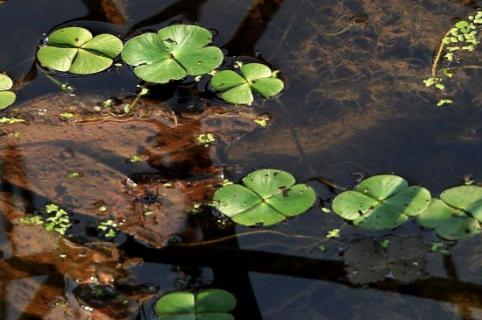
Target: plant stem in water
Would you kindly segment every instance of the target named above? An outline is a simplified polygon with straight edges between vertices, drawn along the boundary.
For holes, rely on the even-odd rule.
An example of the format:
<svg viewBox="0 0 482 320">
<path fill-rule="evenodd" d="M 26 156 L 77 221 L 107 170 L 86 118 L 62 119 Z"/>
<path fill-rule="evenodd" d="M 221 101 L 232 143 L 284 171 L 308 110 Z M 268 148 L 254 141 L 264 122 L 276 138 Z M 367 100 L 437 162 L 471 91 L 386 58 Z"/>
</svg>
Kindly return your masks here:
<svg viewBox="0 0 482 320">
<path fill-rule="evenodd" d="M 327 32 L 313 21 L 307 18 L 306 21 L 310 23 L 310 24 L 324 35 L 329 37 L 334 36 L 340 35 L 344 33 L 350 29 L 350 28 L 355 24 L 351 23 L 342 29 L 338 31 L 334 32 Z"/>
<path fill-rule="evenodd" d="M 71 94 L 74 92 L 74 88 L 72 87 L 67 83 L 63 83 L 51 75 L 45 72 L 41 69 L 40 69 L 42 74 L 49 80 L 57 86 L 63 91 L 68 93 Z"/>
<path fill-rule="evenodd" d="M 276 235 L 289 238 L 303 239 L 312 240 L 319 242 L 321 241 L 325 241 L 326 239 L 303 235 L 297 235 L 299 234 L 294 235 L 281 232 L 272 230 L 258 230 L 254 231 L 249 231 L 242 233 L 227 236 L 215 239 L 203 241 L 189 243 L 185 243 L 177 244 L 177 246 L 200 246 L 213 244 L 222 242 L 242 237 L 261 234 L 267 234 Z"/>
<path fill-rule="evenodd" d="M 434 77 L 435 78 L 437 74 L 437 70 L 438 64 L 441 58 L 445 45 L 444 40 L 450 33 L 450 31 L 448 31 L 443 37 L 441 41 L 435 57 L 432 66 L 432 77 Z"/>
</svg>

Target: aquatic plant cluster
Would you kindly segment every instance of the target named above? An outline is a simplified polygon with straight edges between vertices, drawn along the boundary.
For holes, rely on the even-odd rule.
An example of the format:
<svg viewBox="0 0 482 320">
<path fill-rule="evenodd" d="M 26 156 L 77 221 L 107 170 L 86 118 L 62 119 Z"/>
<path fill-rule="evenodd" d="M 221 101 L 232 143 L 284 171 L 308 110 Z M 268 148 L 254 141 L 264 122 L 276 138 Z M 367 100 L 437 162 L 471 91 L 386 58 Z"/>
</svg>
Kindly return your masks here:
<svg viewBox="0 0 482 320">
<path fill-rule="evenodd" d="M 445 82 L 455 76 L 455 71 L 450 66 L 451 63 L 461 58 L 460 55 L 464 52 L 472 52 L 477 48 L 480 42 L 479 38 L 480 28 L 482 25 L 482 10 L 477 10 L 474 15 L 471 15 L 466 18 L 459 21 L 445 34 L 436 53 L 432 66 L 432 72 L 431 76 L 423 81 L 427 87 L 433 87 L 444 92 L 446 90 L 446 86 Z M 438 101 L 436 105 L 439 107 L 443 106 L 447 104 L 452 104 L 454 101 L 446 96 Z M 439 69 L 438 68 L 442 58 L 449 62 L 449 66 Z"/>
<path fill-rule="evenodd" d="M 392 229 L 408 221 L 410 217 L 414 217 L 421 226 L 434 229 L 441 238 L 449 240 L 463 239 L 480 233 L 482 228 L 482 187 L 474 185 L 465 185 L 447 189 L 440 195 L 440 199 L 432 198 L 430 193 L 427 189 L 417 186 L 409 186 L 407 181 L 400 177 L 392 175 L 379 175 L 365 179 L 352 190 L 343 192 L 334 199 L 332 205 L 334 212 L 343 218 L 352 221 L 354 225 L 365 229 L 378 230 Z"/>
<path fill-rule="evenodd" d="M 46 205 L 43 213 L 38 214 L 29 216 L 22 217 L 20 220 L 21 223 L 33 225 L 43 225 L 47 231 L 55 232 L 61 235 L 65 235 L 68 229 L 72 227 L 72 223 L 70 219 L 70 215 L 66 211 L 55 204 L 50 203 Z"/>
<path fill-rule="evenodd" d="M 199 26 L 178 24 L 163 28 L 156 33 L 148 32 L 130 39 L 123 45 L 121 40 L 115 36 L 108 34 L 101 34 L 94 37 L 87 29 L 78 27 L 69 27 L 56 30 L 49 35 L 45 44 L 39 48 L 37 55 L 38 60 L 41 66 L 51 70 L 78 75 L 94 74 L 106 70 L 114 63 L 114 59 L 120 54 L 124 62 L 131 66 L 137 77 L 149 83 L 162 84 L 192 76 L 199 82 L 201 76 L 209 74 L 214 75 L 210 83 L 213 90 L 219 93 L 221 98 L 228 103 L 252 105 L 254 91 L 266 99 L 280 93 L 284 86 L 282 81 L 277 78 L 277 72 L 272 72 L 270 68 L 260 63 L 250 63 L 243 66 L 241 62 L 236 63 L 236 67 L 240 68 L 241 75 L 231 70 L 214 71 L 224 62 L 224 55 L 220 48 L 212 45 L 213 36 L 210 31 Z"/>
<path fill-rule="evenodd" d="M 354 226 L 370 230 L 388 230 L 393 229 L 405 223 L 411 218 L 415 218 L 421 226 L 434 229 L 441 238 L 448 240 L 458 240 L 478 234 L 482 231 L 482 187 L 474 185 L 463 185 L 446 190 L 440 195 L 440 199 L 432 199 L 431 193 L 425 188 L 418 186 L 410 186 L 406 180 L 401 177 L 393 175 L 378 175 L 363 180 L 352 190 L 345 191 L 335 197 L 332 203 L 333 211 L 345 220 L 352 222 Z M 273 169 L 262 169 L 253 172 L 243 178 L 243 185 L 235 184 L 224 186 L 215 193 L 213 205 L 222 213 L 237 223 L 246 226 L 270 226 L 307 211 L 316 202 L 316 194 L 312 188 L 303 184 L 295 184 L 294 177 L 286 172 Z"/>
</svg>

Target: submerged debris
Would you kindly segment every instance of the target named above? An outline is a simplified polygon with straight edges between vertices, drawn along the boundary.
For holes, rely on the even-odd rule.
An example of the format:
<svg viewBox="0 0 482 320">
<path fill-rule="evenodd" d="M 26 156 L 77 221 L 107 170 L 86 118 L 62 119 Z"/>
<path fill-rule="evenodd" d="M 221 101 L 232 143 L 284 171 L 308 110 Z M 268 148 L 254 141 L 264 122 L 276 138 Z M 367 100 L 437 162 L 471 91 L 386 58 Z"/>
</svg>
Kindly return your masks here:
<svg viewBox="0 0 482 320">
<path fill-rule="evenodd" d="M 353 284 L 365 284 L 377 282 L 386 278 L 394 278 L 400 282 L 407 283 L 425 277 L 426 273 L 425 269 L 426 265 L 425 256 L 430 248 L 421 239 L 412 237 L 391 237 L 389 242 L 385 242 L 381 243 L 372 239 L 365 239 L 358 242 L 349 247 L 343 255 L 346 266 L 348 277 Z"/>
<path fill-rule="evenodd" d="M 235 108 L 212 108 L 200 114 L 180 114 L 176 125 L 172 120 L 172 113 L 145 99 L 139 100 L 135 113 L 126 117 L 117 118 L 111 115 L 112 108 L 99 113 L 91 110 L 101 99 L 94 97 L 71 97 L 64 95 L 49 95 L 29 102 L 19 107 L 29 124 L 14 123 L 3 129 L 6 135 L 0 138 L 1 144 L 0 150 L 4 163 L 3 181 L 50 200 L 76 217 L 82 215 L 105 220 L 105 210 L 99 210 L 99 202 L 107 208 L 119 230 L 127 233 L 156 247 L 165 246 L 172 234 L 185 232 L 189 213 L 195 204 L 208 201 L 221 179 L 222 168 L 217 166 L 217 155 L 245 134 L 256 129 L 256 114 Z M 196 139 L 203 132 L 211 132 L 217 139 L 217 145 L 205 147 L 197 144 Z M 57 225 L 64 216 L 53 216 L 48 227 L 64 233 L 68 225 Z M 66 110 L 76 115 L 76 122 L 62 121 L 56 116 Z M 41 116 L 34 112 L 48 102 L 51 112 Z M 21 133 L 16 140 L 9 139 L 8 134 L 14 132 Z M 147 193 L 157 196 L 148 201 L 143 200 Z M 136 166 L 126 163 L 125 159 L 135 160 Z M 69 173 L 59 175 L 59 171 Z"/>
</svg>

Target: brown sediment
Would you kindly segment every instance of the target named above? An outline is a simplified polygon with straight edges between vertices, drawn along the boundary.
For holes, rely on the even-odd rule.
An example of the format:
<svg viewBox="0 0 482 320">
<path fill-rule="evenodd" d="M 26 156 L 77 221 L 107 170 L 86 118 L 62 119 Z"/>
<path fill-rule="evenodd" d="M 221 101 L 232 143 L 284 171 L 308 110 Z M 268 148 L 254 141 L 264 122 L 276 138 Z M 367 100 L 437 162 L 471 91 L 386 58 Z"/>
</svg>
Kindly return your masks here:
<svg viewBox="0 0 482 320">
<path fill-rule="evenodd" d="M 120 229 L 156 247 L 163 247 L 172 235 L 186 231 L 187 214 L 193 207 L 194 203 L 208 201 L 223 176 L 217 154 L 225 145 L 230 145 L 245 134 L 256 129 L 255 114 L 239 108 L 212 107 L 197 115 L 180 114 L 174 122 L 171 111 L 164 111 L 156 104 L 150 104 L 147 100 L 136 109 L 136 113 L 121 118 L 93 112 L 97 101 L 94 97 L 72 98 L 66 95 L 53 95 L 39 98 L 17 108 L 28 123 L 5 126 L 0 149 L 4 172 L 2 179 L 22 190 L 28 190 L 66 209 L 102 220 L 112 218 L 118 223 Z M 213 133 L 218 141 L 215 146 L 200 146 L 196 141 L 197 136 L 204 133 Z M 61 121 L 58 115 L 64 112 L 71 112 L 76 115 L 71 121 Z M 129 158 L 139 154 L 145 161 L 130 164 Z M 68 177 L 71 172 L 77 173 L 79 177 Z M 48 105 L 47 111 L 38 113 Z M 102 206 L 106 207 L 107 211 L 98 209 Z"/>
<path fill-rule="evenodd" d="M 0 154 L 2 161 L 2 179 L 6 190 L 0 193 L 0 206 L 6 221 L 8 242 L 1 249 L 4 260 L 0 261 L 0 299 L 4 303 L 0 306 L 1 312 L 20 312 L 24 315 L 46 319 L 125 319 L 137 311 L 139 304 L 148 294 L 144 292 L 121 292 L 118 297 L 91 311 L 85 309 L 73 293 L 64 289 L 70 281 L 75 286 L 105 285 L 115 289 L 118 279 L 130 278 L 126 268 L 136 263 L 136 259 L 124 260 L 114 245 L 100 242 L 86 246 L 74 243 L 55 233 L 48 232 L 40 225 L 26 225 L 19 222 L 21 218 L 49 202 L 57 204 L 77 216 L 91 216 L 97 221 L 113 218 L 117 223 L 119 229 L 154 247 L 164 247 L 173 234 L 189 233 L 187 222 L 194 204 L 209 201 L 216 187 L 222 180 L 222 172 L 217 153 L 247 133 L 257 129 L 255 114 L 242 108 L 211 107 L 199 114 L 181 114 L 174 117 L 171 111 L 143 99 L 135 113 L 124 116 L 114 114 L 116 108 L 98 113 L 93 110 L 100 99 L 93 97 L 76 97 L 60 94 L 41 97 L 19 106 L 13 115 L 26 119 L 25 123 L 2 126 Z M 216 146 L 197 145 L 196 138 L 201 133 L 213 133 L 217 140 Z M 146 161 L 139 163 L 129 163 L 128 159 L 137 153 Z M 66 112 L 75 114 L 74 119 L 63 121 L 59 115 Z M 79 173 L 78 177 L 68 177 L 71 172 Z M 99 206 L 106 206 L 107 212 L 99 210 Z"/>
<path fill-rule="evenodd" d="M 107 307 L 90 312 L 83 308 L 69 290 L 69 286 L 73 288 L 81 284 L 100 284 L 115 287 L 115 282 L 129 276 L 124 265 L 125 261 L 121 258 L 117 249 L 109 243 L 98 243 L 87 246 L 75 244 L 55 233 L 47 232 L 41 225 L 27 225 L 20 223 L 19 218 L 25 213 L 14 206 L 10 205 L 12 198 L 9 193 L 0 192 L 0 205 L 5 218 L 12 223 L 6 234 L 10 248 L 5 253 L 4 259 L 0 261 L 0 314 L 13 316 L 17 311 L 25 316 L 50 319 L 124 319 L 128 313 L 133 314 L 132 310 L 128 311 L 127 306 L 114 310 Z M 124 295 L 125 300 L 135 304 L 131 297 Z"/>
<path fill-rule="evenodd" d="M 293 26 L 284 46 L 284 54 L 273 53 L 273 63 L 283 67 L 282 72 L 287 75 L 287 89 L 298 93 L 298 97 L 282 97 L 285 105 L 304 110 L 306 122 L 293 125 L 284 119 L 273 119 L 277 126 L 275 135 L 263 131 L 256 140 L 243 142 L 236 145 L 229 152 L 232 161 L 241 161 L 257 156 L 272 154 L 297 155 L 300 148 L 309 156 L 351 141 L 356 135 L 365 130 L 382 126 L 388 121 L 404 118 L 420 119 L 435 126 L 440 119 L 435 113 L 430 114 L 426 111 L 435 111 L 430 100 L 434 90 L 425 87 L 421 80 L 431 76 L 432 61 L 423 59 L 424 55 L 437 51 L 440 39 L 450 26 L 453 13 L 461 5 L 454 2 L 447 4 L 434 3 L 430 6 L 397 0 L 380 2 L 369 0 L 361 1 L 356 13 L 346 2 L 319 3 L 307 0 L 302 3 L 312 9 L 307 16 L 321 27 L 328 27 L 335 30 L 346 27 L 348 17 L 358 14 L 368 17 L 364 23 L 353 25 L 347 33 L 334 37 L 324 37 L 303 18 L 297 18 L 295 22 L 290 21 L 293 7 L 286 7 L 284 21 Z M 463 70 L 458 70 L 456 80 L 464 83 L 464 87 L 477 97 L 473 99 L 474 105 L 480 105 L 480 92 Z M 283 37 L 283 27 L 278 30 L 270 30 L 274 36 L 264 38 L 263 47 L 278 48 L 276 41 Z M 450 140 L 464 143 L 456 133 Z M 293 135 L 293 130 L 300 137 L 299 142 Z M 457 89 L 448 86 L 448 91 Z"/>
</svg>

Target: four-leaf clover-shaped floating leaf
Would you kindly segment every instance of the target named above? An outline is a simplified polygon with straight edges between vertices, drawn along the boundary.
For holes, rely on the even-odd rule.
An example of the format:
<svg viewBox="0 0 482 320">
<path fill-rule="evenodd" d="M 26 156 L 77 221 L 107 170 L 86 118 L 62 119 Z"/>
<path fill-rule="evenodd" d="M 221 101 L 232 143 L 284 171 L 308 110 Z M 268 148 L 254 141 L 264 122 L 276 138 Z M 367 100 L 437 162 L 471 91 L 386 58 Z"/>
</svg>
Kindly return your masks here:
<svg viewBox="0 0 482 320">
<path fill-rule="evenodd" d="M 428 251 L 428 246 L 421 239 L 412 237 L 394 237 L 385 240 L 388 244 L 384 247 L 380 242 L 372 239 L 365 239 L 358 242 L 347 249 L 343 255 L 348 277 L 353 284 L 363 284 L 376 282 L 383 279 L 388 276 L 395 277 L 398 281 L 406 283 L 411 282 L 426 275 L 426 265 L 425 256 Z"/>
<path fill-rule="evenodd" d="M 316 194 L 312 188 L 304 184 L 295 184 L 295 178 L 290 174 L 281 170 L 269 169 L 261 169 L 251 173 L 242 179 L 244 185 L 236 184 L 228 185 L 223 187 L 216 192 L 214 196 L 214 205 L 220 212 L 229 217 L 235 222 L 242 225 L 249 226 L 261 225 L 266 226 L 273 225 L 291 217 L 301 214 L 310 208 L 314 203 L 316 199 Z"/>
<path fill-rule="evenodd" d="M 211 81 L 212 88 L 220 93 L 220 97 L 227 102 L 234 104 L 244 104 L 251 105 L 253 101 L 253 90 L 265 98 L 271 97 L 281 92 L 284 87 L 284 85 L 282 81 L 276 77 L 276 73 L 273 73 L 271 69 L 265 65 L 257 63 L 244 64 L 240 69 L 240 74 L 231 70 L 224 70 L 215 74 Z"/>
<path fill-rule="evenodd" d="M 459 186 L 444 191 L 440 196 L 441 199 L 433 199 L 429 207 L 418 216 L 418 222 L 423 226 L 430 228 L 434 228 L 437 234 L 441 237 L 448 240 L 454 240 L 466 238 L 473 236 L 481 232 L 482 212 L 482 188 L 478 186 Z"/>
<path fill-rule="evenodd" d="M 218 67 L 222 62 L 224 57 L 222 52 L 218 47 L 212 46 L 208 46 L 212 41 L 212 33 L 208 30 L 198 26 L 192 25 L 184 25 L 180 24 L 166 27 L 162 29 L 157 33 L 145 33 L 131 39 L 125 44 L 125 48 L 122 52 L 122 58 L 126 63 L 135 67 L 134 72 L 140 78 L 146 81 L 154 83 L 166 83 L 172 80 L 180 80 L 188 76 L 194 76 L 206 74 Z"/>
<path fill-rule="evenodd" d="M 234 320 L 234 318 L 230 313 L 235 307 L 237 302 L 234 296 L 230 293 L 226 291 L 218 289 L 207 289 L 194 294 L 186 291 L 182 291 L 169 293 L 161 297 L 155 304 L 155 309 L 159 320 Z"/>
<path fill-rule="evenodd" d="M 123 45 L 121 40 L 115 36 L 108 34 L 100 34 L 94 37 L 91 32 L 86 29 L 78 27 L 67 27 L 55 31 L 49 35 L 46 45 L 39 49 L 37 55 L 38 60 L 42 66 L 55 71 L 68 72 L 72 74 L 84 75 L 97 73 L 105 70 L 113 64 L 113 59 L 122 52 Z"/>
<path fill-rule="evenodd" d="M 15 102 L 16 98 L 16 94 L 10 90 L 13 86 L 13 82 L 10 77 L 4 74 L 0 73 L 0 110 L 4 109 L 11 105 Z"/>
<path fill-rule="evenodd" d="M 377 175 L 364 180 L 351 191 L 346 191 L 337 196 L 334 200 L 332 205 L 334 212 L 345 219 L 353 221 L 354 224 L 362 228 L 375 230 L 392 229 L 402 224 L 408 220 L 410 216 L 416 216 L 426 209 L 430 202 L 431 198 L 430 192 L 425 188 L 417 186 L 409 186 L 407 181 L 400 177 L 393 175 Z"/>
</svg>

